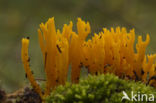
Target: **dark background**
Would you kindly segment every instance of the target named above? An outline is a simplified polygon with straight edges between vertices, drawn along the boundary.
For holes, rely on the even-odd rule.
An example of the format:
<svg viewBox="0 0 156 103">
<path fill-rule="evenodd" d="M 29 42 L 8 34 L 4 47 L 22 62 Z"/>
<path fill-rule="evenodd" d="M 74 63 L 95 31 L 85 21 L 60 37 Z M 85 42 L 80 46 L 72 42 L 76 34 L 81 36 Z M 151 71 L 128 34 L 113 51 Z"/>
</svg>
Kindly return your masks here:
<svg viewBox="0 0 156 103">
<path fill-rule="evenodd" d="M 31 68 L 34 72 L 35 78 L 44 78 L 43 73 L 44 71 L 43 66 L 42 55 L 39 47 L 38 40 L 37 29 L 39 28 L 39 24 L 48 20 L 48 18 L 55 16 L 56 27 L 60 29 L 62 28 L 63 24 L 67 23 L 68 24 L 71 19 L 75 26 L 76 20 L 77 22 L 77 17 L 81 17 L 84 21 L 89 21 L 91 25 L 92 33 L 96 32 L 97 33 L 104 27 L 110 28 L 111 27 L 118 27 L 116 26 L 126 27 L 128 31 L 134 27 L 137 35 L 142 35 L 144 38 L 147 33 L 149 33 L 151 37 L 151 41 L 148 47 L 147 53 L 154 53 L 156 50 L 156 46 L 153 44 L 156 44 L 155 38 L 156 38 L 156 0 L 0 0 L 0 87 L 5 89 L 9 92 L 13 91 L 24 86 L 28 82 L 25 78 L 25 75 L 22 63 L 21 62 L 21 41 L 22 37 L 30 36 L 30 45 L 29 52 L 31 59 Z"/>
</svg>

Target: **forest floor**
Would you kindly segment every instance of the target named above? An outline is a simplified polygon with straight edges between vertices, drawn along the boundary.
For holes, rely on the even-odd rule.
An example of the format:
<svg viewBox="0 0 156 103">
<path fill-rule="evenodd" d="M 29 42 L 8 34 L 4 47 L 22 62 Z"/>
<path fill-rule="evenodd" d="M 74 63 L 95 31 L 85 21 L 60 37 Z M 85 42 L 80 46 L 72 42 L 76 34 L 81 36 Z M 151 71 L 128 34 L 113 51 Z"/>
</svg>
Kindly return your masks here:
<svg viewBox="0 0 156 103">
<path fill-rule="evenodd" d="M 5 91 L 5 90 L 0 89 L 0 103 L 42 103 L 40 96 L 32 89 L 28 87 L 24 87 L 26 88 L 22 88 L 12 93 L 7 94 Z"/>
</svg>

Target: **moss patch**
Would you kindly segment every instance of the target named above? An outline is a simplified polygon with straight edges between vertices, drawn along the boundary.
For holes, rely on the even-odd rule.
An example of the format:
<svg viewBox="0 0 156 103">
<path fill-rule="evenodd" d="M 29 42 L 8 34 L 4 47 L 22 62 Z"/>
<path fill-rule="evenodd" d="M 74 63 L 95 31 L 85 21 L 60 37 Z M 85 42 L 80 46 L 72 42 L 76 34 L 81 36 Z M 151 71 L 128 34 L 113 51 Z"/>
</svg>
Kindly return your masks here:
<svg viewBox="0 0 156 103">
<path fill-rule="evenodd" d="M 67 82 L 65 86 L 60 86 L 56 88 L 57 89 L 53 91 L 50 96 L 46 98 L 46 103 L 120 103 L 123 96 L 123 91 L 125 91 L 131 99 L 131 94 L 132 90 L 136 95 L 139 91 L 140 94 L 148 94 L 146 95 L 153 94 L 155 97 L 156 93 L 156 89 L 154 89 L 154 88 L 141 83 L 142 82 L 137 82 L 126 80 L 119 79 L 118 77 L 112 74 L 101 74 L 103 75 L 93 76 L 89 75 L 87 79 L 83 79 L 82 77 L 79 84 L 74 84 L 68 83 Z M 132 101 L 127 100 L 123 100 L 122 103 L 131 103 Z M 145 98 L 143 103 L 146 103 Z M 138 101 L 135 103 L 139 103 Z M 142 103 L 141 100 L 140 103 Z"/>
</svg>

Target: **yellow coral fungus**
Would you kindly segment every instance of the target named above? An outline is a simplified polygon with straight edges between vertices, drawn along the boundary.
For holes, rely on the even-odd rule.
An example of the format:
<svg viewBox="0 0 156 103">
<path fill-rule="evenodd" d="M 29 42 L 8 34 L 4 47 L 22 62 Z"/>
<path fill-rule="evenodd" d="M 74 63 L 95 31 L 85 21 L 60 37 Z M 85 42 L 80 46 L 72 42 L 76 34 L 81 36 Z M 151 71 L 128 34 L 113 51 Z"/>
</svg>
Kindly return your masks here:
<svg viewBox="0 0 156 103">
<path fill-rule="evenodd" d="M 71 79 L 74 84 L 79 82 L 81 67 L 84 66 L 88 68 L 88 72 L 94 75 L 98 73 L 105 73 L 109 72 L 117 75 L 121 78 L 126 78 L 133 79 L 137 81 L 143 81 L 144 83 L 152 85 L 156 87 L 156 63 L 154 63 L 156 58 L 156 54 L 152 55 L 146 57 L 145 51 L 148 44 L 149 44 L 150 38 L 148 33 L 144 42 L 141 36 L 138 36 L 138 41 L 136 45 L 136 53 L 135 50 L 135 32 L 133 28 L 130 32 L 127 32 L 126 28 L 121 28 L 119 27 L 115 28 L 111 28 L 111 30 L 104 28 L 103 31 L 98 34 L 95 33 L 93 37 L 86 41 L 86 39 L 91 30 L 88 21 L 87 23 L 79 18 L 77 24 L 77 33 L 72 30 L 73 24 L 71 21 L 69 25 L 65 24 L 62 30 L 62 32 L 59 30 L 56 31 L 55 27 L 54 18 L 50 18 L 45 24 L 41 23 L 40 25 L 40 29 L 38 29 L 39 42 L 43 57 L 45 67 L 46 77 L 46 89 L 44 93 L 46 95 L 48 95 L 52 89 L 56 86 L 60 84 L 65 84 L 67 77 L 69 65 L 71 64 L 72 68 L 71 69 Z M 28 46 L 29 40 L 23 38 L 22 43 L 22 58 L 25 70 L 32 85 L 39 94 L 42 94 L 30 71 L 28 60 Z"/>
<path fill-rule="evenodd" d="M 57 33 L 56 31 L 54 22 L 54 18 L 50 18 L 46 24 L 44 24 L 42 23 L 40 26 L 41 29 L 38 30 L 40 46 L 43 54 L 46 75 L 47 81 L 45 94 L 49 94 L 51 90 L 52 89 L 58 84 L 64 84 L 66 80 L 67 77 L 68 65 L 69 64 L 68 61 L 69 56 L 67 55 L 69 54 L 68 51 L 69 46 L 68 45 L 68 41 L 65 37 L 67 37 L 66 33 L 68 33 L 67 29 L 68 30 L 69 28 L 65 25 L 63 33 L 63 36 L 58 29 Z M 42 34 L 41 32 L 42 30 Z"/>
<path fill-rule="evenodd" d="M 28 53 L 29 39 L 23 38 L 22 41 L 22 51 L 21 56 L 22 54 L 21 58 L 22 56 L 22 63 L 23 61 L 25 71 L 29 80 L 33 87 L 40 96 L 42 97 L 42 93 L 40 88 L 38 84 L 36 82 L 34 78 L 30 68 L 29 65 L 29 58 Z"/>
<path fill-rule="evenodd" d="M 69 55 L 70 63 L 72 64 L 71 77 L 73 83 L 78 83 L 80 74 L 80 70 L 82 65 L 82 59 L 83 55 L 82 54 L 82 50 L 83 46 L 82 46 L 86 38 L 90 32 L 90 26 L 88 22 L 86 23 L 79 18 L 78 17 L 77 27 L 78 33 L 77 35 L 74 31 L 72 34 L 71 42 L 69 48 Z"/>
</svg>

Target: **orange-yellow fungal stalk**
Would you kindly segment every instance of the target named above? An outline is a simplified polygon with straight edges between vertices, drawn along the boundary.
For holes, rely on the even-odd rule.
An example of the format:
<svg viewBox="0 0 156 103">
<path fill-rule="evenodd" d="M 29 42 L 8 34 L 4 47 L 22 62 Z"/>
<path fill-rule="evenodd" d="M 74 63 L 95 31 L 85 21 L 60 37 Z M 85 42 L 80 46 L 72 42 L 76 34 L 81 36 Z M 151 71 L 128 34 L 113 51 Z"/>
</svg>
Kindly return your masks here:
<svg viewBox="0 0 156 103">
<path fill-rule="evenodd" d="M 29 80 L 32 86 L 41 97 L 42 97 L 42 93 L 40 88 L 38 84 L 36 82 L 34 78 L 30 68 L 29 65 L 29 58 L 28 53 L 29 39 L 23 38 L 22 41 L 22 52 L 21 53 L 22 61 L 24 65 L 24 67 L 27 77 Z"/>
<path fill-rule="evenodd" d="M 53 89 L 54 89 L 56 85 L 61 84 L 65 84 L 66 78 L 67 80 L 68 64 L 69 64 L 68 61 L 69 57 L 68 54 L 69 54 L 68 50 L 69 46 L 68 42 L 69 38 L 69 35 L 66 35 L 71 32 L 72 24 L 71 22 L 69 26 L 65 25 L 64 26 L 63 33 L 61 34 L 59 30 L 56 32 L 54 21 L 54 18 L 50 18 L 44 25 L 43 22 L 40 26 L 41 29 L 38 30 L 39 37 L 39 41 L 40 45 L 44 60 L 45 70 L 47 78 L 46 88 L 45 95 L 49 94 L 52 88 Z"/>
</svg>

